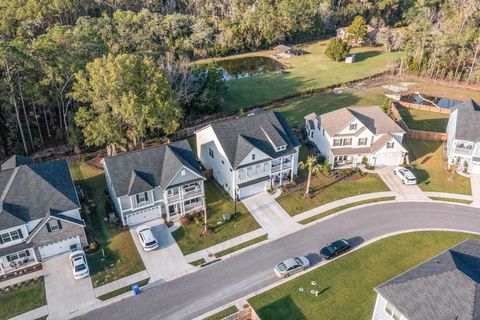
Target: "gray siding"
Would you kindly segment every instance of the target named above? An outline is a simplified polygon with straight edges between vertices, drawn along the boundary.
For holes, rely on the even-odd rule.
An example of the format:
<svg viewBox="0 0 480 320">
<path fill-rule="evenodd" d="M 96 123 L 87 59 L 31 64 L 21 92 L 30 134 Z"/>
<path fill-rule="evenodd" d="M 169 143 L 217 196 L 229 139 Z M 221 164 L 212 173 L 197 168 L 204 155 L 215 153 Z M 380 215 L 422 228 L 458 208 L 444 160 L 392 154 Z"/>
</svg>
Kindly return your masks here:
<svg viewBox="0 0 480 320">
<path fill-rule="evenodd" d="M 177 174 L 170 184 L 168 185 L 172 186 L 182 184 L 184 184 L 192 180 L 198 179 L 198 176 L 194 174 L 189 170 L 185 168 L 182 168 Z M 185 171 L 185 175 L 182 176 L 181 173 L 183 169 Z"/>
<path fill-rule="evenodd" d="M 88 244 L 83 227 L 78 225 L 67 222 L 61 219 L 62 229 L 56 230 L 49 233 L 45 224 L 33 238 L 32 242 L 33 242 L 35 246 L 40 247 L 45 245 L 50 244 L 73 237 L 78 235 L 82 246 L 86 246 Z"/>
<path fill-rule="evenodd" d="M 120 199 L 121 207 L 122 210 L 120 211 L 124 211 L 131 208 L 131 206 L 130 197 L 126 196 L 119 198 Z"/>
<path fill-rule="evenodd" d="M 163 199 L 163 193 L 164 191 L 160 188 L 156 188 L 153 190 L 154 200 L 154 201 L 158 201 Z"/>
</svg>

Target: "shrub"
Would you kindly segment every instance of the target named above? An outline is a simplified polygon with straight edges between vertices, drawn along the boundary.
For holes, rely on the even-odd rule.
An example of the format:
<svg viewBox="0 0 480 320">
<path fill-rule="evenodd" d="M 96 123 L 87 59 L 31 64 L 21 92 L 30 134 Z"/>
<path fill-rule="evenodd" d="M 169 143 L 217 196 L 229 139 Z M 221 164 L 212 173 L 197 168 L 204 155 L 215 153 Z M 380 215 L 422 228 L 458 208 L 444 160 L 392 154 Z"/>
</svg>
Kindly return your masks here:
<svg viewBox="0 0 480 320">
<path fill-rule="evenodd" d="M 348 43 L 340 39 L 334 38 L 330 40 L 329 41 L 326 48 L 325 53 L 330 59 L 336 61 L 340 61 L 346 58 L 348 55 L 350 51 L 350 47 L 349 47 Z"/>
</svg>

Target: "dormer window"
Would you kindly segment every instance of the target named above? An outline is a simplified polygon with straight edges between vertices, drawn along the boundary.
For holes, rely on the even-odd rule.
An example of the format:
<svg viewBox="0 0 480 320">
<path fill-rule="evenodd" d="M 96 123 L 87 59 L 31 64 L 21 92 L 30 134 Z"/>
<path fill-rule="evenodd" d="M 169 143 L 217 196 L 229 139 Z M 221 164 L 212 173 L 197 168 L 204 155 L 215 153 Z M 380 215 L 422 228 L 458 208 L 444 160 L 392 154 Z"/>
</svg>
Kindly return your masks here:
<svg viewBox="0 0 480 320">
<path fill-rule="evenodd" d="M 256 156 L 255 154 L 252 154 L 252 161 L 255 160 Z"/>
<path fill-rule="evenodd" d="M 181 170 L 181 176 L 185 176 L 186 173 L 185 170 Z"/>
<path fill-rule="evenodd" d="M 278 151 L 282 151 L 286 149 L 286 148 L 285 144 L 284 146 L 277 147 L 276 149 L 277 153 Z M 313 132 L 311 133 L 312 135 L 313 138 Z"/>
<path fill-rule="evenodd" d="M 357 129 L 357 124 L 356 123 L 352 123 L 351 125 L 350 123 L 350 130 L 352 131 Z"/>
</svg>

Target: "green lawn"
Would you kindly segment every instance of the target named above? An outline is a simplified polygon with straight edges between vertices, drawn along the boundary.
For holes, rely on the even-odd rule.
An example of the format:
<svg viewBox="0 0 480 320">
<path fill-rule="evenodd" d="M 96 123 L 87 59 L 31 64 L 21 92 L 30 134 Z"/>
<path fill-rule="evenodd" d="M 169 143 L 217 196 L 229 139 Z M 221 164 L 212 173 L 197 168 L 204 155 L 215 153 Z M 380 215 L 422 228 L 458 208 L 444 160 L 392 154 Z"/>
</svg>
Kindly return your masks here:
<svg viewBox="0 0 480 320">
<path fill-rule="evenodd" d="M 226 96 L 226 102 L 228 110 L 237 110 L 243 107 L 247 107 L 267 102 L 284 97 L 314 89 L 321 89 L 332 85 L 346 82 L 370 76 L 387 70 L 391 62 L 397 59 L 401 53 L 387 53 L 378 47 L 368 47 L 356 48 L 351 51 L 357 54 L 357 62 L 353 64 L 331 61 L 324 53 L 326 41 L 318 41 L 306 45 L 301 48 L 308 54 L 280 61 L 291 67 L 283 74 L 272 73 L 259 76 L 228 81 L 228 90 Z M 258 52 L 254 55 L 261 55 L 270 56 L 272 51 Z M 243 56 L 230 56 L 228 59 L 235 59 Z"/>
<path fill-rule="evenodd" d="M 172 234 L 182 251 L 186 255 L 201 250 L 259 228 L 260 227 L 241 202 L 237 202 L 237 221 L 233 220 L 225 223 L 223 221 L 223 213 L 233 214 L 234 210 L 234 203 L 232 199 L 211 180 L 205 183 L 205 195 L 207 204 L 208 218 L 208 224 L 214 230 L 206 236 L 202 236 L 201 233 L 203 228 L 202 224 L 193 222 L 176 230 Z"/>
<path fill-rule="evenodd" d="M 99 300 L 105 301 L 115 297 L 122 294 L 133 290 L 132 288 L 132 284 L 116 290 L 103 295 L 98 297 Z M 148 284 L 150 278 L 147 278 L 136 283 L 138 284 L 140 288 Z"/>
<path fill-rule="evenodd" d="M 454 173 L 452 178 L 452 172 L 445 171 L 446 162 L 443 158 L 443 146 L 441 142 L 407 139 L 406 144 L 409 155 L 411 168 L 416 176 L 419 187 L 424 191 L 446 192 L 471 195 L 471 185 L 469 179 Z"/>
<path fill-rule="evenodd" d="M 204 319 L 202 320 L 220 320 L 238 311 L 238 310 L 236 306 L 231 306 L 211 316 Z"/>
<path fill-rule="evenodd" d="M 440 113 L 426 111 L 406 108 L 407 107 L 398 106 L 397 108 L 402 118 L 408 127 L 410 129 L 444 133 L 446 130 L 449 118 L 449 115 Z"/>
<path fill-rule="evenodd" d="M 200 266 L 205 263 L 206 263 L 206 260 L 202 258 L 197 260 L 196 260 L 192 262 L 190 262 L 191 265 L 196 266 Z"/>
<path fill-rule="evenodd" d="M 92 199 L 94 206 L 90 204 L 90 214 L 87 218 L 87 224 L 90 226 L 95 238 L 101 245 L 102 250 L 96 253 L 87 255 L 93 286 L 97 287 L 120 278 L 139 272 L 145 269 L 142 261 L 131 236 L 129 231 L 120 232 L 116 227 L 111 227 L 107 226 L 103 219 L 106 213 L 106 199 L 104 190 L 106 190 L 106 184 L 103 171 L 95 168 L 85 163 L 79 162 L 69 167 L 75 182 L 81 185 L 88 199 Z"/>
<path fill-rule="evenodd" d="M 454 202 L 455 203 L 471 204 L 474 201 L 470 200 L 460 199 L 456 198 L 452 198 L 436 197 L 430 197 L 430 199 L 438 201 Z"/>
<path fill-rule="evenodd" d="M 8 319 L 43 306 L 47 304 L 43 279 L 36 283 L 8 293 L 0 293 L 0 320 Z"/>
<path fill-rule="evenodd" d="M 299 223 L 304 225 L 322 218 L 327 216 L 347 209 L 365 204 L 372 203 L 395 200 L 395 196 L 390 196 L 392 197 L 383 197 L 366 200 L 359 201 L 340 206 L 317 215 L 311 217 L 301 221 Z"/>
<path fill-rule="evenodd" d="M 258 237 L 240 244 L 236 246 L 230 248 L 219 252 L 214 255 L 217 257 L 221 257 L 239 250 L 250 246 L 257 243 L 264 241 L 268 239 L 268 235 L 263 235 L 259 237 Z"/>
<path fill-rule="evenodd" d="M 361 249 L 338 259 L 307 274 L 250 299 L 249 302 L 256 311 L 261 319 L 295 319 L 354 320 L 371 319 L 374 307 L 376 295 L 373 289 L 384 282 L 442 252 L 466 239 L 480 239 L 480 236 L 461 233 L 439 232 L 418 232 L 399 235 L 380 240 Z M 316 297 L 309 292 L 313 289 L 321 293 Z M 310 285 L 313 280 L 317 282 L 316 286 Z M 298 291 L 300 287 L 304 288 L 303 292 Z"/>
<path fill-rule="evenodd" d="M 304 197 L 305 191 L 305 185 L 294 192 L 284 192 L 276 201 L 292 216 L 293 216 L 308 210 L 333 201 L 352 196 L 368 193 L 389 191 L 388 188 L 377 174 L 368 174 L 364 177 L 358 180 L 335 180 L 320 173 L 312 178 L 311 192 L 312 196 L 309 198 Z"/>
</svg>

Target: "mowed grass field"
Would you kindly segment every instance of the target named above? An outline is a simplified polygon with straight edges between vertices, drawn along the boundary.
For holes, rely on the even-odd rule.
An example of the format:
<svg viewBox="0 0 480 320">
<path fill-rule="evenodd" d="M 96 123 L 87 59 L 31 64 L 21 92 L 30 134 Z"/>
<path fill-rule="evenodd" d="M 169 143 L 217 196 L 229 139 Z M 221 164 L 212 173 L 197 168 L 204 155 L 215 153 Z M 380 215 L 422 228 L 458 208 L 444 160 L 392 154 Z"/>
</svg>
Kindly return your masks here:
<svg viewBox="0 0 480 320">
<path fill-rule="evenodd" d="M 228 90 L 225 98 L 227 110 L 232 111 L 245 107 L 249 107 L 312 89 L 319 89 L 333 85 L 343 83 L 377 74 L 388 69 L 391 63 L 399 57 L 402 53 L 385 53 L 381 47 L 364 47 L 352 49 L 351 53 L 357 53 L 357 62 L 352 64 L 331 61 L 324 53 L 326 46 L 326 41 L 318 41 L 300 47 L 306 54 L 288 59 L 283 59 L 279 61 L 288 66 L 287 72 L 282 74 L 272 73 L 259 76 L 228 81 Z M 271 56 L 273 51 L 265 51 L 253 54 L 233 56 L 224 59 L 236 59 L 248 56 Z M 206 59 L 198 62 L 206 62 Z"/>
<path fill-rule="evenodd" d="M 374 291 L 375 287 L 409 269 L 429 259 L 466 239 L 480 239 L 479 235 L 451 232 L 417 232 L 398 235 L 375 242 L 359 250 L 337 259 L 302 276 L 248 300 L 261 319 L 293 319 L 300 320 L 307 319 L 338 320 L 366 320 L 371 319 L 374 308 L 376 295 Z M 317 289 L 320 293 L 317 297 L 309 292 Z M 311 285 L 312 280 L 316 282 L 315 286 Z M 304 288 L 302 293 L 298 288 Z"/>
</svg>

